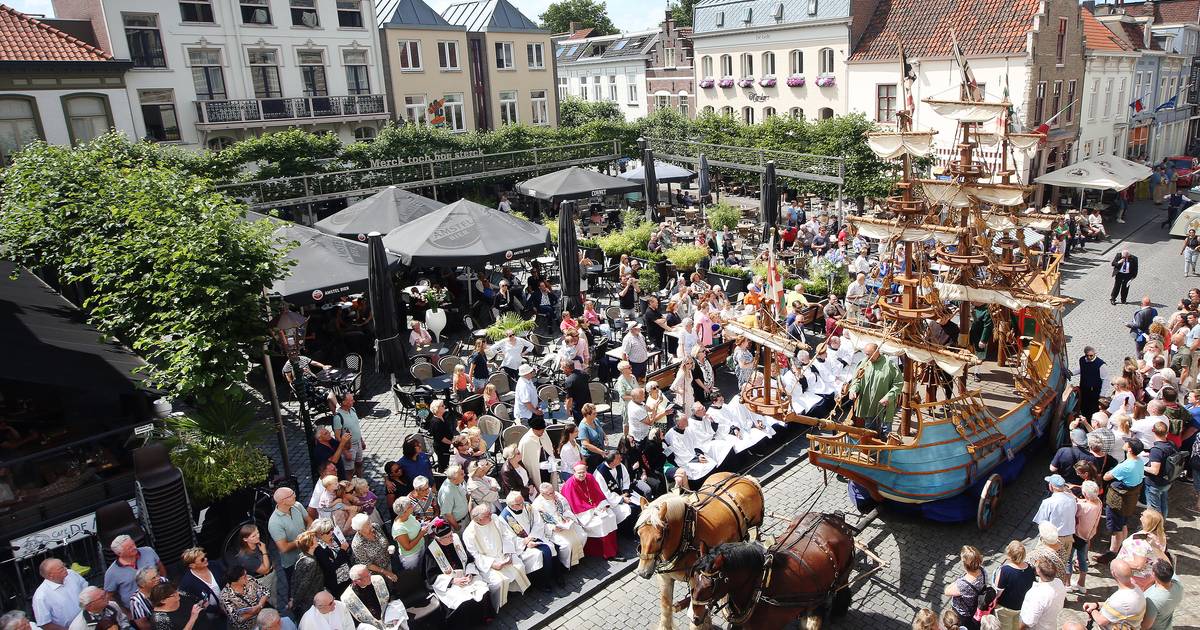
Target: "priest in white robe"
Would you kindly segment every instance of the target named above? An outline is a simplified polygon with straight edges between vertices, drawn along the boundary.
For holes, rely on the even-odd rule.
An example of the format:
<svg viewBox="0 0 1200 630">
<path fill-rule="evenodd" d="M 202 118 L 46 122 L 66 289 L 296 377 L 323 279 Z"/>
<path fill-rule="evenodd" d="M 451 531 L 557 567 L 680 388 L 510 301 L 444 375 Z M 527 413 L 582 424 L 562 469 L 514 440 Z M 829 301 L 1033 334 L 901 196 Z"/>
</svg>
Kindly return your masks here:
<svg viewBox="0 0 1200 630">
<path fill-rule="evenodd" d="M 707 420 L 704 413 L 696 414 L 694 404 L 692 415 L 678 413 L 675 426 L 664 434 L 664 446 L 677 467 L 685 468 L 689 479 L 701 479 L 717 467 L 732 448 L 732 444 L 723 440 L 714 440 L 710 428 L 705 427 Z M 724 452 L 713 452 L 718 446 Z M 703 405 L 698 406 L 703 410 Z"/>
<path fill-rule="evenodd" d="M 787 392 L 790 398 L 792 411 L 798 414 L 809 415 L 817 413 L 822 404 L 827 398 L 816 391 L 816 382 L 820 376 L 808 368 L 811 362 L 809 352 L 801 350 L 792 362 L 789 369 L 781 374 L 780 379 L 783 390 Z"/>
<path fill-rule="evenodd" d="M 548 482 L 542 482 L 539 488 L 539 495 L 533 502 L 533 509 L 537 511 L 545 525 L 552 541 L 557 547 L 558 557 L 564 568 L 570 569 L 582 559 L 587 537 L 567 500 Z"/>
<path fill-rule="evenodd" d="M 392 600 L 383 576 L 372 575 L 366 565 L 356 564 L 350 570 L 351 584 L 343 593 L 340 598 L 353 618 L 358 622 L 357 630 L 381 630 L 386 627 L 408 630 L 408 615 L 402 601 L 398 599 Z"/>
<path fill-rule="evenodd" d="M 623 465 L 621 452 L 610 451 L 602 462 L 596 468 L 593 475 L 602 490 L 616 517 L 618 524 L 624 531 L 636 521 L 637 513 L 641 510 L 637 507 L 639 497 L 634 497 L 634 491 L 631 487 L 631 478 L 627 468 Z"/>
<path fill-rule="evenodd" d="M 499 524 L 493 516 L 490 505 L 476 505 L 471 511 L 472 521 L 463 532 L 462 540 L 467 550 L 475 559 L 476 568 L 487 582 L 492 595 L 493 603 L 498 611 L 507 602 L 508 593 L 513 590 L 523 593 L 530 585 L 512 530 Z"/>
<path fill-rule="evenodd" d="M 337 600 L 327 591 L 322 591 L 317 593 L 313 601 L 313 606 L 307 610 L 301 618 L 299 624 L 299 630 L 355 630 L 356 625 L 345 604 Z"/>
<path fill-rule="evenodd" d="M 546 431 L 546 422 L 541 416 L 533 416 L 528 422 L 529 430 L 518 440 L 518 450 L 521 454 L 521 464 L 529 476 L 529 483 L 537 488 L 544 479 L 556 484 L 558 480 L 557 470 L 558 462 L 555 456 L 554 446 Z"/>
<path fill-rule="evenodd" d="M 426 548 L 425 570 L 426 584 L 445 608 L 447 627 L 477 627 L 485 625 L 494 610 L 487 582 L 481 577 L 472 557 L 449 523 L 439 518 L 433 521 L 432 538 Z"/>
<path fill-rule="evenodd" d="M 502 526 L 507 526 L 515 536 L 515 544 L 531 582 L 536 583 L 542 590 L 549 591 L 552 582 L 560 586 L 565 585 L 564 569 L 554 559 L 558 549 L 551 540 L 551 536 L 538 512 L 530 508 L 521 494 L 513 491 L 506 498 L 506 506 L 499 515 Z"/>
<path fill-rule="evenodd" d="M 739 397 L 719 408 L 709 408 L 706 412 L 706 418 L 710 424 L 715 422 L 717 426 L 716 436 L 731 443 L 733 452 L 740 453 L 773 435 L 774 430 L 773 426 L 769 426 L 766 418 L 758 414 L 753 413 L 740 402 Z"/>
</svg>

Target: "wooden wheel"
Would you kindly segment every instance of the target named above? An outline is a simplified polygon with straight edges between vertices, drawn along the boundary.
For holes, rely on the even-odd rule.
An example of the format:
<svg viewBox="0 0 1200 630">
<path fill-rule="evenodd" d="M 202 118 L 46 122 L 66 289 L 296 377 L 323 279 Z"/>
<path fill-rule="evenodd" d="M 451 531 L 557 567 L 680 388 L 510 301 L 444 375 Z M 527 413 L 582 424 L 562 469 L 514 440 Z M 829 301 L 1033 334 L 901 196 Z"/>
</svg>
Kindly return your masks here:
<svg viewBox="0 0 1200 630">
<path fill-rule="evenodd" d="M 999 474 L 993 473 L 988 479 L 981 492 L 977 511 L 977 525 L 981 531 L 989 529 L 993 522 L 1002 492 L 1003 481 Z"/>
</svg>

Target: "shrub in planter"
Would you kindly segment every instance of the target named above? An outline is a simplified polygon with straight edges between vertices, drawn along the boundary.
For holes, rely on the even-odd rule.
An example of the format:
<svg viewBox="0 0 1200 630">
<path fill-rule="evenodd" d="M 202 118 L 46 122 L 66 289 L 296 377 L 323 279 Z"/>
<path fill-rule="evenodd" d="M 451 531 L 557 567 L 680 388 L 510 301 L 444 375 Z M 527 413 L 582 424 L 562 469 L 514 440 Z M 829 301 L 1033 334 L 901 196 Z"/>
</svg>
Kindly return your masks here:
<svg viewBox="0 0 1200 630">
<path fill-rule="evenodd" d="M 171 459 L 182 471 L 190 498 L 197 505 L 209 505 L 242 489 L 259 485 L 267 480 L 271 466 L 270 460 L 253 446 L 266 436 L 268 424 L 259 422 L 255 415 L 255 408 L 243 389 L 234 388 L 199 396 L 197 409 L 183 416 L 166 418 L 164 439 L 171 451 Z"/>
<path fill-rule="evenodd" d="M 804 76 L 800 75 L 790 75 L 786 80 L 787 85 L 794 88 L 797 87 L 804 87 L 806 82 Z"/>
<path fill-rule="evenodd" d="M 706 77 L 699 81 L 699 85 L 701 88 L 708 89 L 714 87 L 715 83 L 714 79 L 710 77 Z"/>
<path fill-rule="evenodd" d="M 661 276 L 653 269 L 645 268 L 638 271 L 638 287 L 642 293 L 654 293 L 658 291 L 662 288 L 662 283 Z"/>
<path fill-rule="evenodd" d="M 717 230 L 724 228 L 730 230 L 736 229 L 738 223 L 741 217 L 741 212 L 738 208 L 726 203 L 719 203 L 706 209 L 709 226 Z"/>
<path fill-rule="evenodd" d="M 737 278 L 747 280 L 750 278 L 750 273 L 748 270 L 738 267 L 730 267 L 722 265 L 714 265 L 710 267 L 710 273 L 733 278 Z"/>
<path fill-rule="evenodd" d="M 724 77 L 719 80 L 718 86 L 722 88 L 729 88 L 734 86 L 734 79 L 730 77 Z"/>
<path fill-rule="evenodd" d="M 695 245 L 678 245 L 667 250 L 665 253 L 666 258 L 674 265 L 677 270 L 684 271 L 690 271 L 694 269 L 701 259 L 705 257 L 708 252 L 707 248 Z"/>
<path fill-rule="evenodd" d="M 549 231 L 550 237 L 553 243 L 557 243 L 559 238 L 558 233 L 558 222 L 557 218 L 552 218 L 544 221 L 543 224 Z"/>
<path fill-rule="evenodd" d="M 512 330 L 518 334 L 534 330 L 537 322 L 533 319 L 525 320 L 517 314 L 512 312 L 506 312 L 493 324 L 486 329 L 486 333 L 489 339 L 495 342 L 504 338 L 508 330 Z"/>
</svg>

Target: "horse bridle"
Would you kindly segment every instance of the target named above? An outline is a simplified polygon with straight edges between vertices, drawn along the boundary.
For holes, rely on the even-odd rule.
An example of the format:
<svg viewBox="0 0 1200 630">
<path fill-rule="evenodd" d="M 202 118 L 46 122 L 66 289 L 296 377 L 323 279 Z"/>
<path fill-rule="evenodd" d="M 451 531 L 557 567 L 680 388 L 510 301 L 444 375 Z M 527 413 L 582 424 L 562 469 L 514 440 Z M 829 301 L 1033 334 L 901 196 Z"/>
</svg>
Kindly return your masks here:
<svg viewBox="0 0 1200 630">
<path fill-rule="evenodd" d="M 711 607 L 710 613 L 723 614 L 731 625 L 740 625 L 750 618 L 759 603 L 763 598 L 763 592 L 769 585 L 773 573 L 774 555 L 771 551 L 764 551 L 764 558 L 757 583 L 742 611 L 738 612 L 740 607 L 733 600 L 732 592 L 727 593 L 723 602 L 713 605 L 713 599 L 699 600 L 694 597 L 690 603 L 694 606 Z M 699 576 L 710 583 L 714 596 L 717 585 L 729 582 L 729 577 L 719 571 L 698 571 Z M 728 613 L 721 613 L 726 607 L 730 608 Z M 776 603 L 775 599 L 769 602 Z"/>
<path fill-rule="evenodd" d="M 654 571 L 658 574 L 675 572 L 679 569 L 675 566 L 680 559 L 691 547 L 695 537 L 696 513 L 691 504 L 685 504 L 683 520 L 681 527 L 680 538 L 675 549 L 668 558 L 659 560 L 662 556 L 663 546 L 661 542 L 658 550 L 651 556 L 654 560 Z M 646 523 L 659 531 L 660 539 L 662 541 L 665 533 L 665 527 Z"/>
</svg>

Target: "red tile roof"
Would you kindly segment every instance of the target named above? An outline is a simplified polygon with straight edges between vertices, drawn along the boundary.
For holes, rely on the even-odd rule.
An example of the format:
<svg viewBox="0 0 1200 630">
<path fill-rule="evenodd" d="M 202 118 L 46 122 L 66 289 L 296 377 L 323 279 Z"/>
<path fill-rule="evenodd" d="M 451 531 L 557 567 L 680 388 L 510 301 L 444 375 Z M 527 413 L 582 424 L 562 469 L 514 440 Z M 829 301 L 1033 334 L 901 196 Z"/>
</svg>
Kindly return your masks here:
<svg viewBox="0 0 1200 630">
<path fill-rule="evenodd" d="M 1152 40 L 1148 49 L 1144 44 L 1144 31 L 1141 25 L 1135 23 L 1121 20 L 1123 21 L 1104 21 L 1101 23 L 1110 29 L 1121 41 L 1135 50 L 1162 50 L 1162 48 Z"/>
<path fill-rule="evenodd" d="M 1040 0 L 880 0 L 863 35 L 850 58 L 855 61 L 893 59 L 897 57 L 897 37 L 903 43 L 906 54 L 912 57 L 943 57 L 951 55 L 951 31 L 955 34 L 966 55 L 973 56 L 1023 53 L 1026 49 L 1026 35 L 1033 27 L 1033 17 L 1039 9 Z"/>
<path fill-rule="evenodd" d="M 579 29 L 566 38 L 569 40 L 584 39 L 590 36 L 594 29 L 594 28 L 589 27 L 587 28 Z"/>
<path fill-rule="evenodd" d="M 1098 20 L 1090 11 L 1081 7 L 1080 11 L 1082 20 L 1085 49 L 1110 52 L 1132 51 L 1133 47 L 1123 41 Z"/>
<path fill-rule="evenodd" d="M 1154 17 L 1154 24 L 1197 24 L 1200 20 L 1200 0 L 1158 0 L 1154 2 L 1129 3 L 1118 5 L 1124 8 L 1126 14 L 1137 17 Z"/>
<path fill-rule="evenodd" d="M 112 61 L 112 57 L 103 51 L 6 5 L 0 4 L 0 61 Z"/>
</svg>

